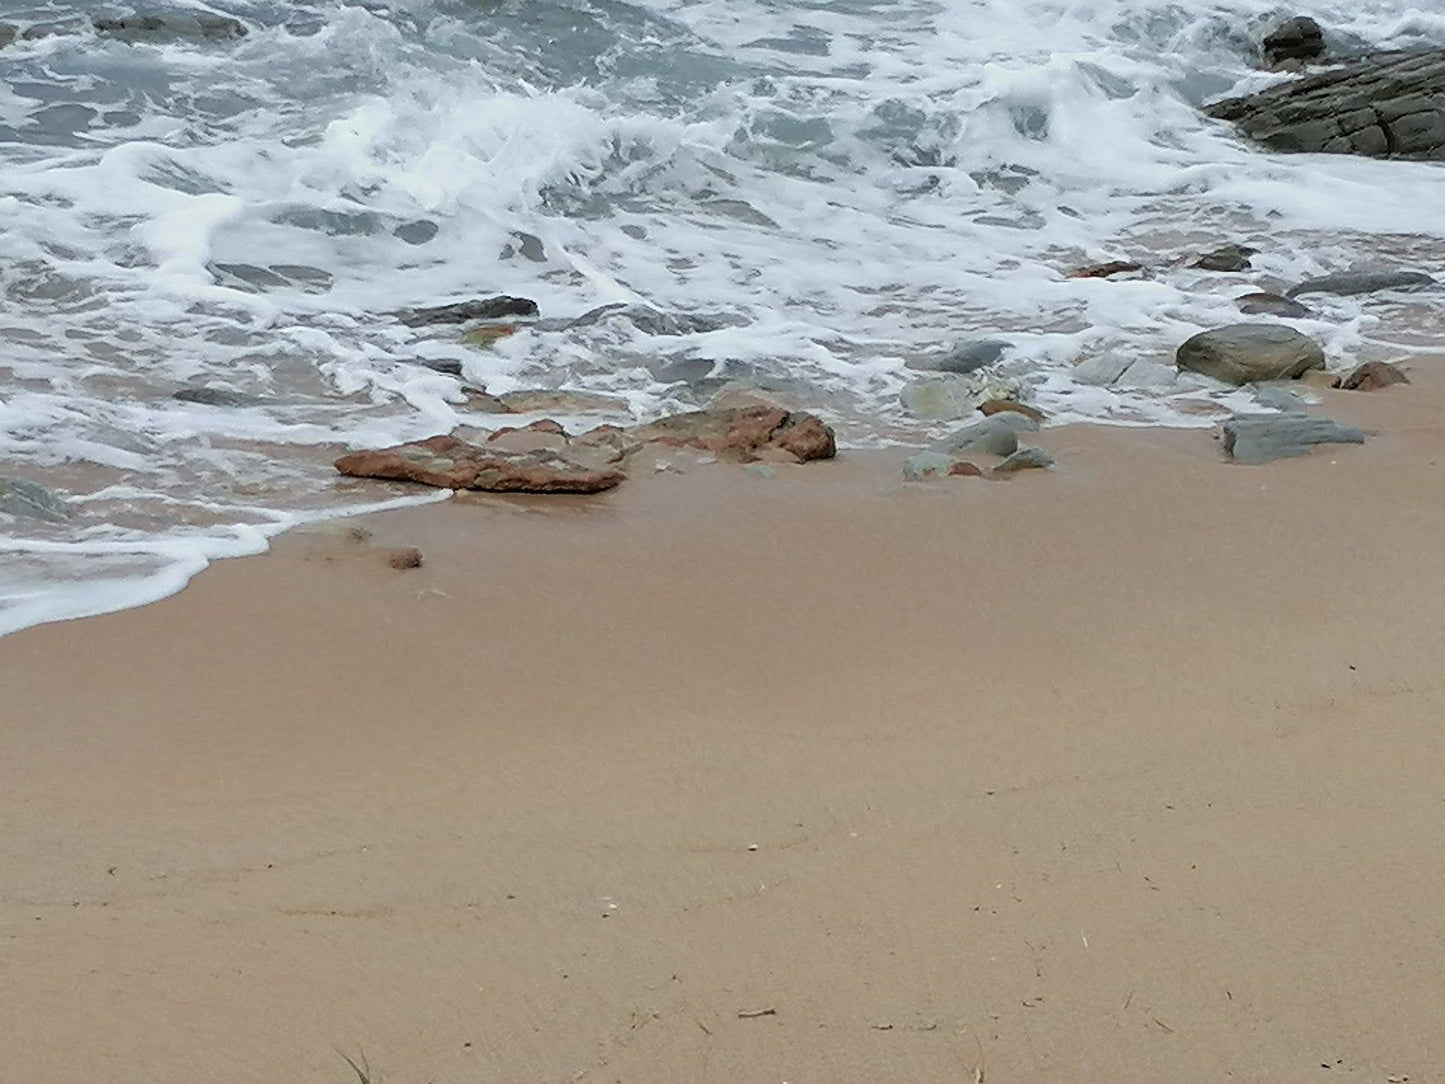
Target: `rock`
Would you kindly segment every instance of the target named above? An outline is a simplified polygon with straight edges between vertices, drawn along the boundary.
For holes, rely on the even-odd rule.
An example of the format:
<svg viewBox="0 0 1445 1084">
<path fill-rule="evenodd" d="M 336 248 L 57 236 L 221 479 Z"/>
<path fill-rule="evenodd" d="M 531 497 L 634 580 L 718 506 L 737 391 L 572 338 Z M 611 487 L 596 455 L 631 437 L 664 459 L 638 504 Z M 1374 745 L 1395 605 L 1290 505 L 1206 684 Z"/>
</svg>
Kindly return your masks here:
<svg viewBox="0 0 1445 1084">
<path fill-rule="evenodd" d="M 1109 278 L 1115 275 L 1138 272 L 1143 270 L 1142 265 L 1131 261 L 1113 261 L 1104 263 L 1074 268 L 1065 273 L 1067 277 L 1076 279 L 1087 278 Z"/>
<path fill-rule="evenodd" d="M 386 561 L 389 566 L 398 571 L 418 568 L 422 566 L 424 562 L 423 556 L 420 550 L 414 547 L 393 549 L 387 554 Z"/>
<path fill-rule="evenodd" d="M 527 413 L 544 412 L 561 414 L 610 413 L 630 413 L 630 406 L 627 400 L 613 396 L 583 391 L 571 391 L 563 389 L 530 389 L 505 393 L 497 396 L 498 401 L 511 413 Z"/>
<path fill-rule="evenodd" d="M 1020 415 L 1034 422 L 1036 427 L 1046 419 L 1044 413 L 1036 408 L 1015 400 L 1000 399 L 988 401 L 980 405 L 979 410 L 986 416 L 992 416 L 1003 413 L 1012 413 Z"/>
<path fill-rule="evenodd" d="M 1346 376 L 1338 386 L 1345 390 L 1372 391 L 1396 384 L 1409 383 L 1408 378 L 1400 368 L 1389 363 L 1377 361 L 1364 362 Z"/>
<path fill-rule="evenodd" d="M 798 461 L 831 458 L 837 454 L 834 431 L 811 414 L 766 407 L 750 407 L 734 410 L 705 410 L 671 415 L 629 431 L 628 436 L 640 443 L 654 442 L 699 448 L 718 454 L 734 454 L 745 461 L 757 459 L 760 449 L 775 448 L 789 453 Z"/>
<path fill-rule="evenodd" d="M 1017 415 L 1008 416 L 997 415 L 974 422 L 956 431 L 940 442 L 938 449 L 950 455 L 956 455 L 963 452 L 979 452 L 1004 457 L 1014 454 L 1018 447 L 1017 429 L 1010 422 L 1011 418 L 1028 421 Z"/>
<path fill-rule="evenodd" d="M 480 413 L 497 414 L 511 414 L 512 412 L 500 398 L 490 394 L 483 388 L 468 387 L 463 389 L 466 399 L 466 405 L 468 410 Z"/>
<path fill-rule="evenodd" d="M 1342 378 L 1337 374 L 1322 369 L 1309 371 L 1300 378 L 1301 382 L 1312 388 L 1325 390 L 1339 388 Z"/>
<path fill-rule="evenodd" d="M 1437 285 L 1437 281 L 1429 274 L 1411 271 L 1348 272 L 1307 280 L 1289 290 L 1287 295 L 1291 298 L 1306 294 L 1320 293 L 1347 296 L 1390 290 L 1412 290 Z"/>
<path fill-rule="evenodd" d="M 1177 371 L 1163 364 L 1145 359 L 1137 359 L 1113 382 L 1113 386 L 1125 390 L 1163 391 L 1171 389 L 1177 384 L 1179 376 Z"/>
<path fill-rule="evenodd" d="M 1268 292 L 1252 292 L 1235 298 L 1236 305 L 1243 313 L 1251 315 L 1272 315 L 1288 318 L 1304 318 L 1311 315 L 1311 310 L 1299 302 L 1283 296 Z"/>
<path fill-rule="evenodd" d="M 1266 384 L 1255 387 L 1255 401 L 1263 406 L 1289 413 L 1303 413 L 1310 404 L 1310 401 L 1285 387 L 1274 384 Z"/>
<path fill-rule="evenodd" d="M 232 40 L 246 36 L 248 31 L 245 25 L 235 19 L 221 16 L 176 16 L 135 15 L 121 18 L 95 18 L 92 24 L 98 33 L 128 40 L 166 40 L 180 38 L 215 40 Z"/>
<path fill-rule="evenodd" d="M 11 516 L 43 520 L 50 522 L 62 522 L 70 517 L 70 509 L 66 500 L 38 483 L 16 477 L 0 476 L 0 511 Z"/>
<path fill-rule="evenodd" d="M 1177 348 L 1176 361 L 1179 369 L 1191 371 L 1234 385 L 1263 380 L 1295 379 L 1309 369 L 1323 368 L 1325 364 L 1322 348 L 1311 339 L 1288 327 L 1262 323 L 1242 323 L 1199 333 Z"/>
<path fill-rule="evenodd" d="M 18 34 L 18 28 L 11 24 L 5 23 L 0 23 L 0 49 L 12 43 L 16 38 Z"/>
<path fill-rule="evenodd" d="M 212 387 L 186 388 L 173 394 L 172 398 L 179 401 L 217 407 L 233 408 L 257 406 L 264 402 L 261 398 L 225 389 Z"/>
<path fill-rule="evenodd" d="M 1445 153 L 1445 48 L 1379 54 L 1303 78 L 1274 85 L 1256 94 L 1222 101 L 1206 107 L 1207 115 L 1234 123 L 1249 137 L 1271 149 L 1285 152 L 1340 153 L 1382 157 L 1433 158 Z"/>
<path fill-rule="evenodd" d="M 439 225 L 431 220 L 421 219 L 400 224 L 392 230 L 392 235 L 406 243 L 414 246 L 428 243 L 435 238 L 439 231 Z"/>
<path fill-rule="evenodd" d="M 543 419 L 524 427 L 505 427 L 487 436 L 485 442 L 490 449 L 529 454 L 545 452 L 563 452 L 569 447 L 570 441 L 562 425 L 550 419 Z"/>
<path fill-rule="evenodd" d="M 1080 383 L 1096 386 L 1107 386 L 1116 382 L 1133 363 L 1133 359 L 1120 357 L 1116 355 L 1098 355 L 1077 363 L 1070 372 L 1072 379 Z"/>
<path fill-rule="evenodd" d="M 417 327 L 468 322 L 472 320 L 493 319 L 512 316 L 535 316 L 538 311 L 536 303 L 529 299 L 502 295 L 484 299 L 477 299 L 440 306 L 406 309 L 396 312 L 397 318 L 406 326 Z"/>
<path fill-rule="evenodd" d="M 1326 51 L 1322 28 L 1314 19 L 1306 16 L 1298 16 L 1282 22 L 1265 35 L 1262 41 L 1262 49 L 1266 63 L 1273 68 L 1287 61 L 1305 61 L 1318 58 Z"/>
<path fill-rule="evenodd" d="M 924 359 L 918 367 L 940 372 L 955 374 L 968 374 L 987 367 L 1001 360 L 1012 344 L 1004 340 L 984 338 L 980 339 L 966 339 L 954 344 L 943 356 Z"/>
<path fill-rule="evenodd" d="M 343 475 L 409 481 L 450 489 L 471 489 L 489 492 L 546 494 L 587 494 L 612 489 L 626 478 L 620 469 L 612 466 L 594 466 L 580 463 L 557 451 L 513 452 L 468 442 L 451 436 L 440 436 L 383 449 L 353 452 L 336 460 L 335 467 Z"/>
<path fill-rule="evenodd" d="M 715 393 L 708 402 L 709 409 L 741 409 L 755 407 L 764 407 L 787 410 L 789 406 L 782 396 L 773 391 L 739 381 L 733 381 L 726 384 Z"/>
<path fill-rule="evenodd" d="M 966 460 L 954 461 L 949 471 L 950 476 L 979 477 L 984 477 L 984 471 L 975 464 Z"/>
<path fill-rule="evenodd" d="M 1257 463 L 1308 454 L 1316 445 L 1326 443 L 1363 443 L 1366 435 L 1358 428 L 1342 425 L 1330 419 L 1297 414 L 1284 415 L 1259 418 L 1235 418 L 1223 424 L 1223 441 L 1225 450 L 1236 462 Z"/>
<path fill-rule="evenodd" d="M 1190 265 L 1196 268 L 1218 272 L 1237 272 L 1249 269 L 1251 265 L 1250 256 L 1258 253 L 1256 249 L 1235 244 L 1227 244 L 1200 256 Z"/>
<path fill-rule="evenodd" d="M 568 328 L 580 328 L 617 320 L 627 321 L 646 334 L 664 336 L 676 336 L 705 333 L 745 323 L 741 318 L 723 314 L 665 313 L 649 306 L 617 303 L 595 308 L 567 323 Z"/>
<path fill-rule="evenodd" d="M 905 460 L 903 467 L 904 477 L 909 480 L 920 480 L 930 477 L 938 477 L 950 475 L 955 461 L 948 455 L 931 451 L 924 451 Z"/>
<path fill-rule="evenodd" d="M 988 374 L 977 373 L 969 375 L 949 374 L 919 379 L 907 385 L 900 394 L 900 400 L 905 409 L 917 417 L 935 420 L 956 420 L 970 415 L 985 402 L 1018 397 L 1023 387 L 1017 380 Z"/>
<path fill-rule="evenodd" d="M 1022 446 L 993 469 L 995 474 L 1008 474 L 1029 469 L 1042 469 L 1052 467 L 1055 463 L 1054 457 L 1042 448 L 1030 446 Z"/>
<path fill-rule="evenodd" d="M 413 359 L 416 364 L 442 374 L 460 377 L 463 371 L 462 362 L 452 359 L 434 359 L 419 358 Z"/>
</svg>

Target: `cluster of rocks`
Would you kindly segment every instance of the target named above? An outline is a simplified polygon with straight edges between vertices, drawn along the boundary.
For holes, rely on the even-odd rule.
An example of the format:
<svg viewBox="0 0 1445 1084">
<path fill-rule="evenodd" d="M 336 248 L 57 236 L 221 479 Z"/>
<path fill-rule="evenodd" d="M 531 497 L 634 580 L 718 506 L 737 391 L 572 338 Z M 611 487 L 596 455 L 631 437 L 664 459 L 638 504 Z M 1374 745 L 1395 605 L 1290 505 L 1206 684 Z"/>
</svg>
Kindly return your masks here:
<svg viewBox="0 0 1445 1084">
<path fill-rule="evenodd" d="M 995 410 L 955 431 L 930 449 L 916 454 L 905 461 L 903 468 L 904 478 L 914 481 L 947 476 L 1005 478 L 1024 470 L 1048 468 L 1054 465 L 1053 456 L 1042 448 L 1021 444 L 1018 434 L 1039 430 L 1039 422 L 1032 412 L 1012 410 Z M 975 461 L 982 457 L 994 460 L 992 467 L 986 470 Z"/>
<path fill-rule="evenodd" d="M 170 15 L 138 14 L 119 18 L 94 17 L 88 26 L 97 34 L 130 42 L 192 40 L 225 41 L 239 39 L 249 34 L 246 25 L 234 18 L 211 15 Z M 77 33 L 85 28 L 84 23 L 37 24 L 22 28 L 12 24 L 0 23 L 0 48 L 19 40 L 34 40 L 61 34 Z"/>
<path fill-rule="evenodd" d="M 1351 58 L 1300 79 L 1279 83 L 1255 94 L 1224 100 L 1206 107 L 1209 115 L 1235 124 L 1247 136 L 1270 149 L 1288 152 L 1338 153 L 1382 157 L 1435 158 L 1445 156 L 1445 49 L 1416 49 Z M 1324 32 L 1315 20 L 1298 16 L 1277 26 L 1264 37 L 1261 50 L 1269 67 L 1299 69 L 1312 62 L 1329 59 Z"/>
<path fill-rule="evenodd" d="M 415 482 L 439 487 L 499 493 L 590 494 L 613 488 L 625 480 L 628 459 L 648 445 L 695 449 L 742 462 L 757 461 L 799 463 L 836 456 L 835 432 L 812 414 L 762 405 L 727 409 L 711 409 L 667 416 L 649 424 L 626 428 L 606 424 L 574 436 L 556 421 L 545 419 L 521 428 L 505 428 L 469 439 L 452 434 L 380 449 L 353 452 L 339 458 L 334 465 L 343 475 Z"/>
</svg>

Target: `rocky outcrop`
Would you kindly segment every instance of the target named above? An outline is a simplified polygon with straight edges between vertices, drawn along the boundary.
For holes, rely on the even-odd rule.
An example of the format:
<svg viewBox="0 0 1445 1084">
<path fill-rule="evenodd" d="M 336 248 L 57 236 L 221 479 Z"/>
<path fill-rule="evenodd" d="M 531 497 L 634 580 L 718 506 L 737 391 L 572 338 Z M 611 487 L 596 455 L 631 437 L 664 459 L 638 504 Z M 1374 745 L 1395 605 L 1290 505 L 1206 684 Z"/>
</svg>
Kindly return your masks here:
<svg viewBox="0 0 1445 1084">
<path fill-rule="evenodd" d="M 672 415 L 628 431 L 628 436 L 639 443 L 657 443 L 698 448 L 719 455 L 735 456 L 746 462 L 770 454 L 800 462 L 831 458 L 837 454 L 834 431 L 811 414 L 768 407 L 746 407 L 739 409 L 705 410 Z"/>
<path fill-rule="evenodd" d="M 1328 294 L 1348 296 L 1391 290 L 1417 290 L 1437 285 L 1437 280 L 1427 273 L 1412 271 L 1377 271 L 1373 272 L 1348 272 L 1325 276 L 1304 281 L 1288 291 L 1289 297 L 1311 294 Z"/>
<path fill-rule="evenodd" d="M 440 436 L 377 450 L 354 452 L 336 459 L 335 468 L 344 475 L 416 482 L 437 487 L 503 493 L 554 494 L 589 494 L 612 489 L 623 481 L 626 475 L 615 465 L 589 462 L 586 457 L 569 455 L 567 447 L 560 450 L 537 446 L 521 450 L 467 441 L 451 436 Z"/>
<path fill-rule="evenodd" d="M 1300 16 L 1288 19 L 1274 27 L 1262 40 L 1262 51 L 1267 65 L 1274 67 L 1317 59 L 1323 55 L 1326 49 L 1322 27 L 1316 20 L 1307 16 Z"/>
<path fill-rule="evenodd" d="M 1205 108 L 1208 115 L 1235 123 L 1245 134 L 1270 149 L 1287 152 L 1343 153 L 1379 157 L 1435 158 L 1445 156 L 1445 49 L 1381 54 L 1271 87 L 1254 95 L 1222 101 Z"/>
<path fill-rule="evenodd" d="M 1335 422 L 1331 419 L 1297 414 L 1284 414 L 1277 416 L 1254 418 L 1236 418 L 1222 425 L 1225 452 L 1238 463 L 1258 463 L 1308 454 L 1315 446 L 1327 443 L 1364 443 L 1365 435 L 1362 430 Z"/>
<path fill-rule="evenodd" d="M 1409 383 L 1408 377 L 1396 366 L 1386 362 L 1373 361 L 1363 363 L 1343 378 L 1339 385 L 1342 390 L 1373 391 L 1397 384 Z"/>
<path fill-rule="evenodd" d="M 1321 346 L 1292 328 L 1267 323 L 1243 323 L 1203 332 L 1190 338 L 1177 349 L 1176 362 L 1179 369 L 1195 372 L 1229 384 L 1239 385 L 1256 381 L 1294 379 L 1311 369 L 1324 368 L 1325 360 Z"/>
<path fill-rule="evenodd" d="M 119 18 L 95 18 L 92 25 L 99 34 L 131 40 L 167 40 L 181 38 L 213 40 L 233 40 L 246 36 L 248 31 L 245 25 L 235 19 L 222 16 L 163 16 L 142 14 Z"/>
<path fill-rule="evenodd" d="M 405 326 L 414 327 L 463 323 L 473 320 L 520 316 L 535 316 L 539 312 L 535 301 L 524 298 L 501 295 L 483 299 L 477 299 L 437 306 L 401 310 L 395 315 Z"/>
</svg>

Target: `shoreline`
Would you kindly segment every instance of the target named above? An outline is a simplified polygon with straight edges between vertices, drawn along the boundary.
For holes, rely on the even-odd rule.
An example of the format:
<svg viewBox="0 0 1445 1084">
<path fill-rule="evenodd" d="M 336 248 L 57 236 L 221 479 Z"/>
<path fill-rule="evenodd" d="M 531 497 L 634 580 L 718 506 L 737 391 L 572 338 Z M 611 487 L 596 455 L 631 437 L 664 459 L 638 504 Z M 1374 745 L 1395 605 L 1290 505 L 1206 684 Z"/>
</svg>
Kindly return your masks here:
<svg viewBox="0 0 1445 1084">
<path fill-rule="evenodd" d="M 28 629 L 0 639 L 0 735 L 13 776 L 0 794 L 0 960 L 10 981 L 0 990 L 0 1078 L 169 1084 L 217 1076 L 320 1084 L 349 1078 L 338 1048 L 386 1081 L 565 1080 L 1005 1080 L 1302 1079 L 1334 1067 L 1377 1081 L 1445 1070 L 1430 1034 L 1445 1006 L 1434 981 L 1445 961 L 1438 861 L 1445 588 L 1437 575 L 1445 387 L 1436 366 L 1417 365 L 1410 385 L 1372 393 L 1323 393 L 1319 412 L 1378 431 L 1367 444 L 1259 466 L 1226 465 L 1206 431 L 1070 426 L 1030 434 L 1060 465 L 1000 483 L 962 477 L 903 484 L 899 454 L 866 452 L 760 475 L 725 466 L 653 473 L 600 498 L 460 498 L 282 534 L 267 555 L 218 562 L 177 595 L 138 609 Z M 423 567 L 399 572 L 385 562 L 393 547 L 419 547 Z"/>
</svg>

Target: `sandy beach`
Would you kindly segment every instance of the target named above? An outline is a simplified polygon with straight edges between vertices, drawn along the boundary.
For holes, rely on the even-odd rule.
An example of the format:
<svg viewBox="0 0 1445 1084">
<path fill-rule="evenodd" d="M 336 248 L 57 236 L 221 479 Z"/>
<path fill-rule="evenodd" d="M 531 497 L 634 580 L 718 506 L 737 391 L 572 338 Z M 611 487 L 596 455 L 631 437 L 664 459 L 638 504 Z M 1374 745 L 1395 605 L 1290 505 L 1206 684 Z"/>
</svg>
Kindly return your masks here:
<svg viewBox="0 0 1445 1084">
<path fill-rule="evenodd" d="M 963 478 L 903 484 L 898 453 L 859 453 L 760 475 L 722 465 L 637 479 L 600 498 L 472 498 L 366 518 L 366 542 L 338 530 L 285 535 L 268 556 L 217 564 L 177 597 L 135 611 L 34 629 L 0 641 L 0 977 L 0 1081 L 30 1084 L 344 1084 L 352 1058 L 379 1084 L 504 1082 L 1194 1081 L 1433 1081 L 1445 1074 L 1445 861 L 1445 579 L 1439 570 L 1445 527 L 1445 373 L 1420 363 L 1410 385 L 1369 394 L 1325 392 L 1324 411 L 1372 429 L 1371 441 L 1255 468 L 1226 464 L 1210 431 L 1049 428 L 1037 436 L 1061 464 L 1005 483 Z M 396 572 L 384 559 L 394 546 L 420 547 L 424 567 Z"/>
</svg>

